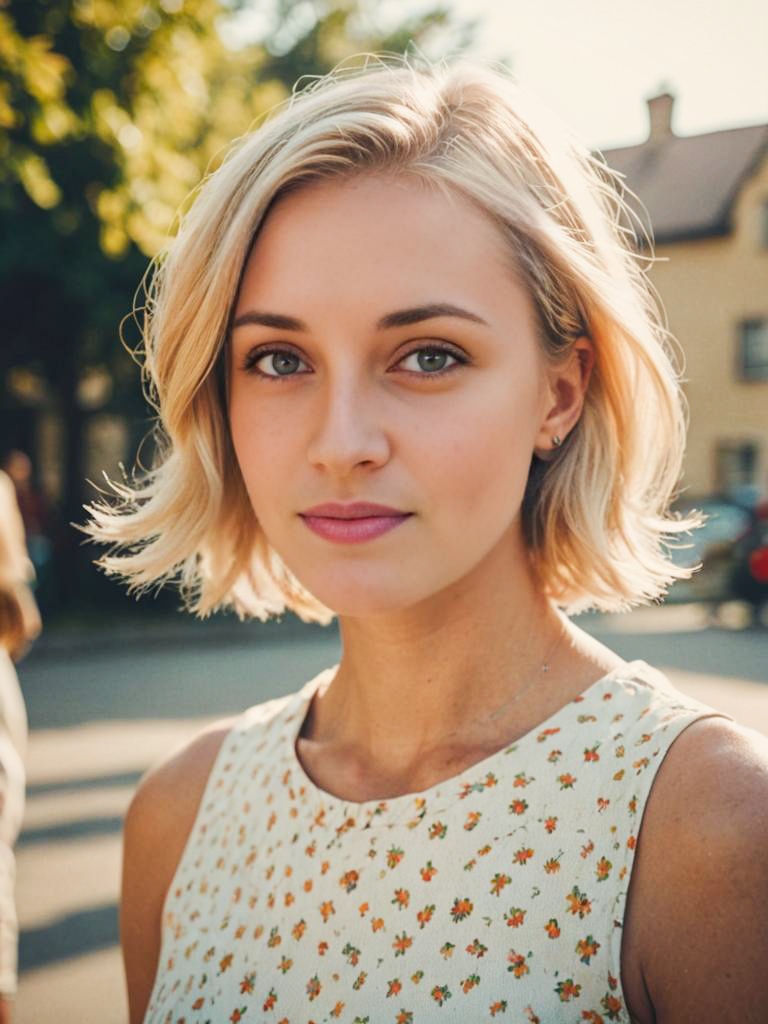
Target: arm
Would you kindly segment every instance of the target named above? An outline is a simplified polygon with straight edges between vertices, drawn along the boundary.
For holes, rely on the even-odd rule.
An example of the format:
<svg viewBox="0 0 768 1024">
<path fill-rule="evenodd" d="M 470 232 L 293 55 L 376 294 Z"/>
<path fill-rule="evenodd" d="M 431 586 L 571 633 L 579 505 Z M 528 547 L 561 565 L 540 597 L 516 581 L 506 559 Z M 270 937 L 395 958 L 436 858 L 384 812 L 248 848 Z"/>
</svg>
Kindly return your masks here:
<svg viewBox="0 0 768 1024">
<path fill-rule="evenodd" d="M 705 719 L 690 725 L 669 749 L 646 806 L 631 886 L 633 905 L 631 925 L 637 937 L 638 957 L 648 1001 L 643 1017 L 660 1024 L 685 1024 L 690 1021 L 713 1021 L 755 1024 L 764 1021 L 768 999 L 768 975 L 765 970 L 768 942 L 768 740 L 757 732 L 720 719 Z"/>
<path fill-rule="evenodd" d="M 194 822 L 211 768 L 223 741 L 234 720 L 230 718 L 215 722 L 192 739 L 187 745 L 154 768 L 143 777 L 130 803 L 124 823 L 122 880 L 120 906 L 120 935 L 128 995 L 130 1024 L 142 1024 L 155 978 L 160 950 L 162 907 Z"/>
</svg>

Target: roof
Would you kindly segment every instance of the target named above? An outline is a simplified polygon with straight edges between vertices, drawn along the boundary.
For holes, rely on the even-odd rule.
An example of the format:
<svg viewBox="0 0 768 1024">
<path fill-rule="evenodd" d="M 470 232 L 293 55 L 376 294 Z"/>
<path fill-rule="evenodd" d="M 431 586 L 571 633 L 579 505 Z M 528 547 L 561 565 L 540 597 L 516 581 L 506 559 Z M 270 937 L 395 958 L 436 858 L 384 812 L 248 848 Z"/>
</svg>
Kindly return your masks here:
<svg viewBox="0 0 768 1024">
<path fill-rule="evenodd" d="M 768 123 L 684 137 L 668 134 L 661 138 L 652 138 L 639 145 L 601 151 L 608 165 L 625 176 L 625 183 L 639 198 L 649 213 L 656 243 L 695 239 L 726 234 L 731 231 L 731 209 L 743 182 L 756 171 L 761 160 L 768 155 Z M 627 197 L 646 225 L 649 217 Z"/>
</svg>

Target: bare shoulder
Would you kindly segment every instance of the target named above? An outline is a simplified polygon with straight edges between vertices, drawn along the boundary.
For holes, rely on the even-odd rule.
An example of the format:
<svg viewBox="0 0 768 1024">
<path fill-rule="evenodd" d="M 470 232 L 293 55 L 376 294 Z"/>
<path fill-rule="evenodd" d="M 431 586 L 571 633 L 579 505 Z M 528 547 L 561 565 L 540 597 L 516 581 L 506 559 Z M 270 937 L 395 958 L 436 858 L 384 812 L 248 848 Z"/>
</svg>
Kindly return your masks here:
<svg viewBox="0 0 768 1024">
<path fill-rule="evenodd" d="M 212 768 L 224 740 L 235 721 L 235 716 L 216 721 L 193 736 L 190 740 L 145 773 L 134 794 L 125 817 L 123 837 L 123 864 L 120 909 L 120 934 L 127 985 L 131 1024 L 142 1021 L 154 982 L 160 948 L 162 907 L 194 822 Z"/>
<path fill-rule="evenodd" d="M 625 929 L 648 1001 L 638 999 L 638 1021 L 652 1020 L 660 1024 L 689 1020 L 737 1020 L 746 1024 L 763 1020 L 768 997 L 768 976 L 763 968 L 768 952 L 768 758 L 768 739 L 758 732 L 722 718 L 697 719 L 683 731 L 671 745 L 657 773 L 645 808 L 631 881 Z"/>
<path fill-rule="evenodd" d="M 141 778 L 128 808 L 125 821 L 126 833 L 139 842 L 146 835 L 158 843 L 162 835 L 164 856 L 177 850 L 180 855 L 196 816 L 212 768 L 225 737 L 236 719 L 232 717 L 218 720 L 197 733 L 175 751 L 145 773 Z M 160 848 L 154 852 L 160 854 Z"/>
</svg>

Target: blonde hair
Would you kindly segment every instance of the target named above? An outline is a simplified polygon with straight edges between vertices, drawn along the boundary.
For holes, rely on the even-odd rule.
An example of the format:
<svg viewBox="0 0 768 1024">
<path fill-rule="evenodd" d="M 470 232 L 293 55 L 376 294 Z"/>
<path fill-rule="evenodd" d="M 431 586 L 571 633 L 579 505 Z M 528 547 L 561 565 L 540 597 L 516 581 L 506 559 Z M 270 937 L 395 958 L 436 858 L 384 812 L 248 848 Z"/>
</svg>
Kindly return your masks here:
<svg viewBox="0 0 768 1024">
<path fill-rule="evenodd" d="M 108 482 L 119 499 L 85 506 L 92 518 L 81 530 L 114 548 L 95 563 L 139 592 L 177 578 L 188 609 L 201 617 L 230 605 L 239 616 L 265 619 L 288 608 L 307 621 L 329 622 L 335 614 L 305 589 L 270 546 L 253 513 L 229 436 L 225 390 L 228 329 L 247 255 L 270 206 L 280 195 L 309 183 L 377 170 L 407 173 L 443 189 L 458 190 L 480 206 L 509 240 L 510 256 L 535 302 L 544 350 L 553 361 L 566 357 L 578 336 L 590 337 L 597 355 L 581 418 L 551 462 L 534 457 L 522 510 L 524 533 L 534 570 L 546 595 L 570 613 L 591 607 L 612 612 L 661 597 L 672 580 L 691 574 L 669 560 L 669 538 L 697 522 L 673 518 L 667 510 L 680 477 L 686 429 L 685 408 L 668 335 L 637 248 L 619 177 L 522 96 L 504 68 L 460 58 L 433 63 L 388 55 L 365 55 L 365 64 L 339 67 L 291 95 L 256 130 L 235 141 L 220 166 L 202 182 L 167 251 L 154 260 L 146 279 L 143 318 L 145 391 L 158 413 L 156 462 L 140 480 Z"/>
</svg>

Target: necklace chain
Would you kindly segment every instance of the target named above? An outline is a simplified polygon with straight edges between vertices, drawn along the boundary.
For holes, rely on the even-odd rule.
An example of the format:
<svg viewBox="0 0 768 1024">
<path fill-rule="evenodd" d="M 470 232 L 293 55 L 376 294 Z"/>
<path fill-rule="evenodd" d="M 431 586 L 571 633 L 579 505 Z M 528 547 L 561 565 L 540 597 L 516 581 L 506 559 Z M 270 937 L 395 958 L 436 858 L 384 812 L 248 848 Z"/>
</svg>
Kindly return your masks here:
<svg viewBox="0 0 768 1024">
<path fill-rule="evenodd" d="M 499 718 L 502 712 L 513 704 L 535 685 L 540 682 L 542 674 L 546 675 L 550 670 L 552 660 L 566 634 L 566 630 L 560 629 L 541 666 L 538 674 L 523 687 L 515 693 L 513 697 L 497 708 L 488 716 L 482 719 L 474 719 L 469 725 L 484 724 L 488 721 L 494 721 Z M 456 730 L 448 736 L 451 736 L 467 727 L 463 726 L 461 730 Z"/>
</svg>

